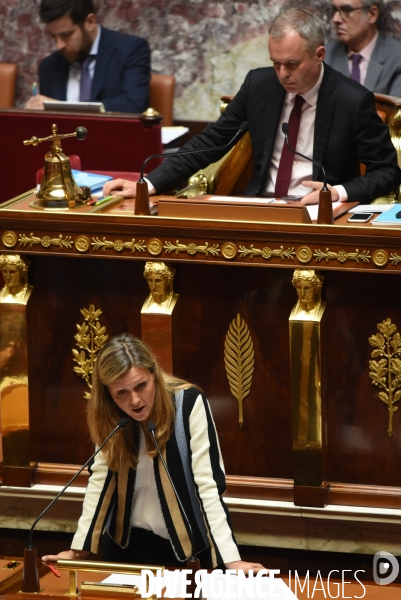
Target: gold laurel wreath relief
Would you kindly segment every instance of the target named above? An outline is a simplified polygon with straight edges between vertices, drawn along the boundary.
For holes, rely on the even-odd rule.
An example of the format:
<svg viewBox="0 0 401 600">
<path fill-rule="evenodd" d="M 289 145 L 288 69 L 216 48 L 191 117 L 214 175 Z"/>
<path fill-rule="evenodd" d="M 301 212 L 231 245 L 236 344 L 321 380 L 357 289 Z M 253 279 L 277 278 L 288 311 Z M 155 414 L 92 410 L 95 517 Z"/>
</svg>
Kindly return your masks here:
<svg viewBox="0 0 401 600">
<path fill-rule="evenodd" d="M 82 325 L 76 324 L 77 332 L 74 337 L 77 348 L 72 348 L 73 360 L 78 366 L 73 367 L 74 372 L 83 378 L 91 390 L 91 380 L 95 363 L 97 358 L 97 354 L 104 345 L 109 337 L 106 333 L 106 328 L 100 324 L 99 318 L 102 313 L 102 309 L 96 309 L 92 303 L 88 309 L 83 308 L 80 311 L 84 318 Z M 90 392 L 84 392 L 84 399 L 90 400 Z"/>
<path fill-rule="evenodd" d="M 395 403 L 399 401 L 401 397 L 401 337 L 397 330 L 396 324 L 392 324 L 391 319 L 387 319 L 377 325 L 379 333 L 370 337 L 369 342 L 375 348 L 371 353 L 372 358 L 378 358 L 378 360 L 370 360 L 369 363 L 370 370 L 369 375 L 372 380 L 372 384 L 382 390 L 379 393 L 379 399 L 388 407 L 389 417 L 388 434 L 391 439 L 393 436 L 393 417 L 398 408 Z"/>
<path fill-rule="evenodd" d="M 231 323 L 225 338 L 224 355 L 225 369 L 231 393 L 237 399 L 239 408 L 239 425 L 242 429 L 243 421 L 243 401 L 249 395 L 252 383 L 252 377 L 254 369 L 254 355 L 253 342 L 247 325 L 238 312 L 236 317 Z"/>
</svg>

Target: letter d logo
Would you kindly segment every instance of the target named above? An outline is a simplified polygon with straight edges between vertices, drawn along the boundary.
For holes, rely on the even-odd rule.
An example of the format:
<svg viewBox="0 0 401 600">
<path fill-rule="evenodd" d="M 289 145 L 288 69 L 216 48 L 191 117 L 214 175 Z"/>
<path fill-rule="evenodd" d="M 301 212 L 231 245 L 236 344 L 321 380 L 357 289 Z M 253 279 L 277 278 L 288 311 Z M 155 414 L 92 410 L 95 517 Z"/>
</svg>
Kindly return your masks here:
<svg viewBox="0 0 401 600">
<path fill-rule="evenodd" d="M 395 556 L 388 552 L 384 551 L 380 551 L 374 555 L 373 566 L 373 577 L 376 584 L 381 585 L 387 585 L 393 583 L 399 574 L 399 565 Z"/>
</svg>

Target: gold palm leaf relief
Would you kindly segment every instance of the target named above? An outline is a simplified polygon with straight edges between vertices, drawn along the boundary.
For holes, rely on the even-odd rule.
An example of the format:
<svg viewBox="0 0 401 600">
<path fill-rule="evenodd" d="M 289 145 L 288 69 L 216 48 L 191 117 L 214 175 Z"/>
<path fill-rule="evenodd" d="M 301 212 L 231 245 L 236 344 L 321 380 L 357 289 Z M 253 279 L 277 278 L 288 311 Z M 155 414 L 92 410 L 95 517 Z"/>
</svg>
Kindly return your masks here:
<svg viewBox="0 0 401 600">
<path fill-rule="evenodd" d="M 247 325 L 238 312 L 236 317 L 231 323 L 226 335 L 224 347 L 224 358 L 226 374 L 231 392 L 238 402 L 239 410 L 239 425 L 242 429 L 243 421 L 243 401 L 249 395 L 252 383 L 252 377 L 254 369 L 254 355 L 253 342 Z"/>
</svg>

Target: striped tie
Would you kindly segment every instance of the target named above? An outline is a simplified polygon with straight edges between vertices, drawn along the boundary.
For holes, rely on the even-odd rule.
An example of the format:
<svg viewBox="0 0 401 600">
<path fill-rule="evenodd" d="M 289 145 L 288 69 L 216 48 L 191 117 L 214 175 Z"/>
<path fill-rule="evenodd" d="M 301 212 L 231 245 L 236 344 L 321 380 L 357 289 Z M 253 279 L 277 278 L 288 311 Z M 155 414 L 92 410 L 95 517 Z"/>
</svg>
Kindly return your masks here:
<svg viewBox="0 0 401 600">
<path fill-rule="evenodd" d="M 91 100 L 92 77 L 91 77 L 89 68 L 90 64 L 96 57 L 90 54 L 82 63 L 82 71 L 81 76 L 80 87 L 79 102 L 87 102 Z"/>
</svg>

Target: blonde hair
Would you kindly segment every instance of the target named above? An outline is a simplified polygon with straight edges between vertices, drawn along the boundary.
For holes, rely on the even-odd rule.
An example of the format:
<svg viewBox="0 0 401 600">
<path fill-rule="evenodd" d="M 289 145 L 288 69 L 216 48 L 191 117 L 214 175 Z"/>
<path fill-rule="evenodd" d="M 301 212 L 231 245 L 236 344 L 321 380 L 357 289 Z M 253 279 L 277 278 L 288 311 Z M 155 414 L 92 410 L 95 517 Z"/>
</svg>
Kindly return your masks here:
<svg viewBox="0 0 401 600">
<path fill-rule="evenodd" d="M 113 336 L 99 352 L 94 369 L 92 380 L 91 398 L 88 403 L 87 410 L 88 423 L 92 439 L 96 445 L 100 445 L 108 434 L 125 414 L 114 401 L 109 391 L 108 386 L 117 379 L 125 374 L 133 367 L 139 367 L 147 369 L 154 377 L 155 393 L 154 402 L 147 421 L 154 421 L 156 428 L 156 437 L 162 451 L 174 431 L 175 415 L 175 406 L 173 398 L 174 391 L 189 388 L 191 384 L 181 379 L 165 373 L 158 364 L 154 355 L 144 342 L 128 333 Z M 135 444 L 133 427 L 136 420 L 129 418 L 128 426 L 119 430 L 108 442 L 102 451 L 111 470 L 118 471 L 122 465 L 128 465 L 136 469 L 138 449 Z M 146 440 L 146 452 L 151 456 L 155 456 L 157 452 L 153 439 L 145 427 L 144 432 Z"/>
</svg>

